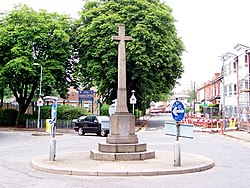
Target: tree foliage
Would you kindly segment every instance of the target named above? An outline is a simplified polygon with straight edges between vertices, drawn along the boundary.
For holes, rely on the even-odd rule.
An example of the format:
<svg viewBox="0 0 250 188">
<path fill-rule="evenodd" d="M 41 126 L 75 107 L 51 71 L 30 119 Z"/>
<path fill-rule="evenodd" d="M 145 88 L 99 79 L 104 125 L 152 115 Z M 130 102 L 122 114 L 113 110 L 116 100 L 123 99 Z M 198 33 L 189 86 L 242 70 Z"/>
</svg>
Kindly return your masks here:
<svg viewBox="0 0 250 188">
<path fill-rule="evenodd" d="M 12 91 L 19 105 L 19 115 L 25 113 L 25 112 L 31 101 L 39 84 L 40 74 L 40 66 L 34 66 L 34 63 L 38 63 L 43 67 L 42 80 L 42 92 L 44 95 L 48 95 L 53 91 L 57 91 L 61 96 L 65 96 L 68 90 L 69 75 L 72 64 L 71 58 L 73 49 L 71 43 L 71 19 L 65 15 L 59 15 L 56 13 L 49 13 L 45 10 L 41 10 L 37 12 L 25 5 L 16 5 L 13 11 L 2 13 L 0 20 L 0 73 L 0 85 L 7 85 Z"/>
<path fill-rule="evenodd" d="M 142 107 L 143 103 L 153 100 L 157 101 L 161 93 L 170 93 L 181 76 L 183 72 L 183 65 L 181 61 L 181 55 L 184 50 L 184 46 L 181 40 L 177 35 L 171 8 L 158 0 L 98 0 L 94 1 L 87 1 L 82 11 L 77 32 L 77 36 L 79 56 L 79 62 L 75 70 L 76 80 L 86 89 L 93 85 L 97 86 L 98 90 L 107 102 L 109 103 L 116 98 L 117 84 L 117 42 L 111 41 L 111 36 L 118 36 L 118 27 L 120 23 L 124 23 L 126 28 L 126 36 L 132 36 L 133 41 L 126 43 L 127 81 L 127 88 L 128 96 L 131 96 L 131 90 L 135 90 L 138 103 L 137 107 Z"/>
</svg>

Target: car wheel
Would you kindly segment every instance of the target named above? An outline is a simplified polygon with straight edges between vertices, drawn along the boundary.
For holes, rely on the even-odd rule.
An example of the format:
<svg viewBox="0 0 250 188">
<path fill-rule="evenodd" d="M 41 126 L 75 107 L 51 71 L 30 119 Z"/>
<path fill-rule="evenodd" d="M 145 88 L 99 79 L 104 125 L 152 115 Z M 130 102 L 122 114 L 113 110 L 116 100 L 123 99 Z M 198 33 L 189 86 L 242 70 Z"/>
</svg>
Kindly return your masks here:
<svg viewBox="0 0 250 188">
<path fill-rule="evenodd" d="M 107 131 L 102 129 L 100 132 L 100 134 L 102 137 L 106 137 L 107 135 Z"/>
<path fill-rule="evenodd" d="M 79 135 L 81 136 L 85 134 L 83 128 L 81 127 L 79 127 L 78 132 Z"/>
</svg>

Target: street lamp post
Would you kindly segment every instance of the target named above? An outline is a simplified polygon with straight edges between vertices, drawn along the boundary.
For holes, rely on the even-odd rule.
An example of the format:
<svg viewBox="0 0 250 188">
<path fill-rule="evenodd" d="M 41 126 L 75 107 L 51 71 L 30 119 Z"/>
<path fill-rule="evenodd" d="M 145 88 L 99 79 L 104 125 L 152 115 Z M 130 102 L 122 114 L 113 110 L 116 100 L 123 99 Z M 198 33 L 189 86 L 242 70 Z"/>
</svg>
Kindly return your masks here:
<svg viewBox="0 0 250 188">
<path fill-rule="evenodd" d="M 225 111 L 225 58 L 226 57 L 222 56 L 223 66 L 223 83 L 222 81 L 223 87 L 223 109 L 222 113 L 223 119 L 223 134 L 226 126 Z"/>
<path fill-rule="evenodd" d="M 42 78 L 42 65 L 37 63 L 33 63 L 35 64 L 33 65 L 40 66 L 40 76 L 39 91 L 39 99 L 41 96 L 41 92 Z M 38 116 L 37 129 L 41 128 L 40 127 L 40 106 L 42 105 L 38 105 Z"/>
</svg>

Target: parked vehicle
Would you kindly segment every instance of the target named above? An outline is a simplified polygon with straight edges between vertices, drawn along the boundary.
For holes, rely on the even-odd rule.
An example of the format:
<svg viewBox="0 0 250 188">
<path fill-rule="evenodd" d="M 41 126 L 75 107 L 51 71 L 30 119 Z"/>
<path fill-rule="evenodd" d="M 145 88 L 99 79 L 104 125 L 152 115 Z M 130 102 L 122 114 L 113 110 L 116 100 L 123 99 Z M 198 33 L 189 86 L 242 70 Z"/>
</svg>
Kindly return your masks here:
<svg viewBox="0 0 250 188">
<path fill-rule="evenodd" d="M 160 108 L 155 107 L 150 109 L 150 114 L 152 115 L 153 114 L 157 114 L 162 112 L 162 109 Z"/>
<path fill-rule="evenodd" d="M 84 117 L 80 117 L 74 124 L 74 130 L 81 136 L 85 134 L 86 133 L 95 133 L 100 136 L 107 136 L 109 132 L 109 117 L 107 116 L 102 116 L 91 115 Z"/>
<path fill-rule="evenodd" d="M 170 105 L 165 108 L 165 113 L 171 113 L 171 106 Z"/>
</svg>

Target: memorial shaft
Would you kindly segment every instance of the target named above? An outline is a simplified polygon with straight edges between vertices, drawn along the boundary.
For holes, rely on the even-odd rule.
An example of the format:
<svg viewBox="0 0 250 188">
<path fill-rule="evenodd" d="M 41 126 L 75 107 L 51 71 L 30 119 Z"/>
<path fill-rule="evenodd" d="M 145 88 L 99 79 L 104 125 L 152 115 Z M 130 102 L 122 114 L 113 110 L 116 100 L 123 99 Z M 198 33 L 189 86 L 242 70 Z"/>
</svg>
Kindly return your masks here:
<svg viewBox="0 0 250 188">
<path fill-rule="evenodd" d="M 118 48 L 118 82 L 117 99 L 117 103 L 116 112 L 128 112 L 127 103 L 127 99 L 126 80 L 126 57 L 125 42 L 128 41 L 132 41 L 132 37 L 126 36 L 125 35 L 125 26 L 124 24 L 120 24 L 119 27 L 119 36 L 114 36 L 113 35 L 112 40 L 119 41 Z"/>
</svg>

